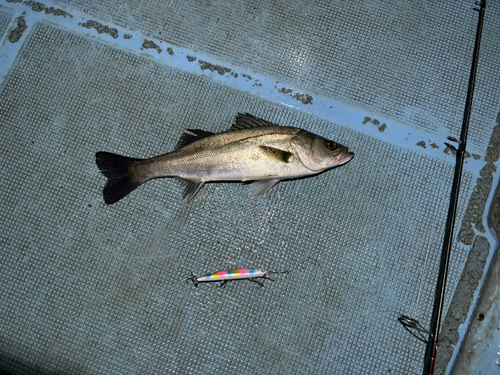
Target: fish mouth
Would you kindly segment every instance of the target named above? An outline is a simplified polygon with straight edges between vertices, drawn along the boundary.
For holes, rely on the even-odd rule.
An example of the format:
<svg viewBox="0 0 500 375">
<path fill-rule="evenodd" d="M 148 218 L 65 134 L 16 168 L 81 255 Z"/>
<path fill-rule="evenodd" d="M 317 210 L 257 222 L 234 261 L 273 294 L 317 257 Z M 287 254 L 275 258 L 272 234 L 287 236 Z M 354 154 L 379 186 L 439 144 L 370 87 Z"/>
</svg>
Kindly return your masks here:
<svg viewBox="0 0 500 375">
<path fill-rule="evenodd" d="M 352 160 L 354 156 L 354 152 L 348 152 L 346 147 L 345 152 L 344 150 L 332 157 L 331 162 L 333 165 L 337 166 L 345 164 L 351 160 Z"/>
</svg>

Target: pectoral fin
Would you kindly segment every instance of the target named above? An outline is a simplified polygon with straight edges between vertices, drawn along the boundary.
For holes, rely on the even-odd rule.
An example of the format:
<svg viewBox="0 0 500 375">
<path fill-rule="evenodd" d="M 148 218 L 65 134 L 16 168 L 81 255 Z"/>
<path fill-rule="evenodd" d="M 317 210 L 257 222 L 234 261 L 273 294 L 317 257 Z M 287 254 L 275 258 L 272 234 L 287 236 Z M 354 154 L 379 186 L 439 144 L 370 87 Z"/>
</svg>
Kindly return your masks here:
<svg viewBox="0 0 500 375">
<path fill-rule="evenodd" d="M 184 200 L 188 203 L 191 201 L 198 192 L 201 187 L 203 186 L 204 182 L 199 181 L 195 180 L 190 180 L 178 178 L 178 179 L 185 188 L 183 196 L 183 200 Z"/>
<path fill-rule="evenodd" d="M 287 151 L 282 150 L 267 146 L 259 146 L 260 149 L 263 154 L 267 157 L 276 161 L 285 163 L 289 163 L 291 162 L 293 158 L 293 154 Z"/>
<path fill-rule="evenodd" d="M 252 190 L 256 196 L 260 196 L 264 194 L 277 184 L 280 180 L 276 179 L 272 179 L 274 180 L 261 180 L 253 182 L 251 185 Z"/>
</svg>

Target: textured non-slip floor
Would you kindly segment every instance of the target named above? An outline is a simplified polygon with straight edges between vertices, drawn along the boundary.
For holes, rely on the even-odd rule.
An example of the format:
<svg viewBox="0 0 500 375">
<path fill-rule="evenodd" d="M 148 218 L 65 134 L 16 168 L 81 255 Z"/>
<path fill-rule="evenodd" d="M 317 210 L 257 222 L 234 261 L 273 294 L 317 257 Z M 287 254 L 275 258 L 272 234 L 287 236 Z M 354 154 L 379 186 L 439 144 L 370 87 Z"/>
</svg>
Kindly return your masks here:
<svg viewBox="0 0 500 375">
<path fill-rule="evenodd" d="M 0 11 L 0 35 L 4 36 L 10 24 L 12 17 L 8 14 L 4 12 Z"/>
<path fill-rule="evenodd" d="M 417 318 L 425 327 L 429 324 L 453 170 L 453 156 L 438 158 L 405 149 L 405 145 L 378 140 L 333 119 L 326 121 L 311 109 L 302 111 L 213 79 L 210 75 L 190 73 L 89 35 L 86 28 L 57 24 L 63 17 L 35 20 L 28 15 L 28 30 L 13 64 L 0 87 L 1 228 L 0 368 L 14 373 L 266 373 L 421 374 L 425 345 L 409 334 L 396 320 L 401 313 Z M 429 11 L 428 5 L 396 5 L 388 16 L 388 4 L 352 6 L 360 12 L 355 24 L 347 16 L 356 11 L 340 5 L 309 2 L 302 8 L 261 5 L 245 13 L 249 21 L 232 34 L 224 33 L 239 12 L 220 4 L 170 5 L 170 18 L 161 11 L 133 2 L 99 3 L 74 1 L 65 10 L 78 9 L 150 35 L 229 61 L 345 102 L 373 110 L 439 134 L 455 135 L 461 122 L 476 16 L 468 6 L 443 5 L 442 14 Z M 110 151 L 134 157 L 150 157 L 172 150 L 186 128 L 225 131 L 238 112 L 247 112 L 279 124 L 299 127 L 348 145 L 356 157 L 346 165 L 312 178 L 282 182 L 261 198 L 253 197 L 247 184 L 207 184 L 190 204 L 181 201 L 182 189 L 176 180 L 151 180 L 117 204 L 106 207 L 101 196 L 105 180 L 94 163 L 95 151 Z M 495 58 L 491 22 L 487 28 L 478 97 L 470 140 L 481 160 L 469 159 L 464 172 L 458 218 L 463 219 L 479 172 L 473 168 L 483 163 L 493 126 L 498 90 L 489 90 L 499 77 L 483 82 Z M 265 283 L 264 289 L 252 282 L 232 282 L 223 289 L 214 284 L 195 286 L 186 282 L 187 276 L 236 267 L 257 267 L 292 271 Z M 452 301 L 471 246 L 454 242 L 444 313 Z M 319 17 L 331 32 L 341 24 L 346 56 L 334 63 L 335 47 L 324 44 L 327 32 L 320 33 Z M 191 30 L 202 13 L 213 23 L 212 33 L 226 35 L 223 43 L 210 46 L 206 22 Z M 403 28 L 404 21 L 421 11 L 444 23 L 427 21 Z M 362 51 L 363 40 L 370 40 L 370 32 L 378 37 L 370 44 L 381 48 L 369 55 L 370 45 Z M 295 29 L 298 38 L 290 40 L 292 21 L 305 20 L 305 27 Z M 440 56 L 435 70 L 420 63 L 431 56 Z M 391 19 L 391 27 L 369 14 L 368 9 Z M 251 38 L 238 34 L 251 27 L 260 30 Z M 303 50 L 304 61 L 292 62 L 297 50 Z M 255 26 L 273 22 L 277 27 L 262 30 Z M 268 46 L 260 56 L 254 49 L 259 44 Z M 323 61 L 313 47 L 322 46 Z M 12 19 L 25 7 L 12 10 Z M 402 80 L 387 82 L 389 74 Z M 381 88 L 371 96 L 369 86 Z M 347 72 L 332 78 L 331 72 Z M 369 28 L 368 18 L 378 27 Z"/>
<path fill-rule="evenodd" d="M 183 2 L 153 1 L 146 4 L 141 2 L 103 2 L 91 0 L 57 0 L 60 5 L 64 4 L 171 43 L 214 55 L 220 60 L 247 67 L 254 71 L 290 81 L 305 89 L 338 99 L 348 104 L 359 105 L 415 125 L 446 135 L 459 136 L 478 14 L 472 11 L 473 2 L 463 1 L 425 2 L 417 1 L 395 2 L 390 0 L 361 2 L 329 1 L 237 1 Z M 490 0 L 486 19 L 483 54 L 478 79 L 482 82 L 476 93 L 476 103 L 483 108 L 473 114 L 469 142 L 486 147 L 491 133 L 490 120 L 495 117 L 500 95 L 497 89 L 500 82 L 492 60 L 498 64 L 500 53 L 500 25 L 498 17 L 498 2 Z"/>
<path fill-rule="evenodd" d="M 447 188 L 443 188 L 443 177 L 451 178 L 451 167 L 325 123 L 320 123 L 266 102 L 169 69 L 50 26 L 38 25 L 27 43 L 25 57 L 10 74 L 1 97 L 3 117 L 2 149 L 6 177 L 2 205 L 8 233 L 4 241 L 22 252 L 5 258 L 7 300 L 3 306 L 17 305 L 20 313 L 3 321 L 11 338 L 40 336 L 42 354 L 45 346 L 59 345 L 64 364 L 72 357 L 81 358 L 81 365 L 97 371 L 94 357 L 104 356 L 102 372 L 121 372 L 135 363 L 137 371 L 145 365 L 173 370 L 190 366 L 196 372 L 255 370 L 262 366 L 275 370 L 302 372 L 354 368 L 393 369 L 399 372 L 409 371 L 420 362 L 421 345 L 400 329 L 395 318 L 410 307 L 427 320 L 433 283 L 422 285 L 421 269 L 414 263 L 428 261 L 434 270 L 438 254 L 428 254 L 427 247 L 437 241 L 429 226 L 442 224 L 443 218 L 435 218 L 436 204 L 445 212 Z M 181 192 L 175 181 L 155 181 L 142 187 L 117 206 L 105 207 L 99 192 L 104 182 L 94 165 L 93 154 L 96 150 L 108 150 L 140 157 L 151 156 L 172 149 L 185 126 L 223 131 L 236 111 L 248 111 L 283 124 L 292 124 L 332 137 L 354 148 L 357 161 L 315 178 L 280 184 L 265 197 L 255 200 L 244 185 L 228 184 L 208 185 L 191 205 L 180 202 Z M 276 269 L 291 269 L 292 273 L 261 289 L 247 283 L 234 283 L 221 291 L 211 284 L 197 289 L 183 283 L 192 270 L 198 273 L 222 268 L 253 265 Z M 364 353 L 389 339 L 394 345 L 385 349 L 390 360 L 375 364 Z M 37 286 L 21 301 L 14 291 L 27 282 Z M 112 352 L 119 341 L 125 350 Z M 440 177 L 423 179 L 422 174 Z M 409 353 L 401 356 L 401 346 Z"/>
</svg>

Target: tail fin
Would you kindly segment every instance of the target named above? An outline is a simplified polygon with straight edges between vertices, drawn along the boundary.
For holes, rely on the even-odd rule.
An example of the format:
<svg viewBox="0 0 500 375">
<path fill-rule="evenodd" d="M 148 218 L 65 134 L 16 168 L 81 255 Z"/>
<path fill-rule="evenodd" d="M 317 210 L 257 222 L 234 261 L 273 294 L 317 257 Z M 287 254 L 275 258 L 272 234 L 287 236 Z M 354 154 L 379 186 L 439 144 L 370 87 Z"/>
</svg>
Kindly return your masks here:
<svg viewBox="0 0 500 375">
<path fill-rule="evenodd" d="M 104 202 L 109 205 L 113 204 L 120 200 L 141 185 L 145 181 L 136 182 L 130 171 L 130 167 L 139 159 L 130 158 L 107 152 L 96 152 L 96 163 L 100 170 L 108 179 L 103 191 Z"/>
</svg>

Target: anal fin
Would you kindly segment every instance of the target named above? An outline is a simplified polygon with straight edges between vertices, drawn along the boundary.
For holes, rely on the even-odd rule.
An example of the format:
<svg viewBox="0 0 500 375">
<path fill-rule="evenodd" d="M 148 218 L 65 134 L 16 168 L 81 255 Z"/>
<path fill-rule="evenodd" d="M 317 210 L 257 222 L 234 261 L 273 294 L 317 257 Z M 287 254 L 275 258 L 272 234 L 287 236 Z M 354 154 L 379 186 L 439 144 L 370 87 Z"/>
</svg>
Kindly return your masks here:
<svg viewBox="0 0 500 375">
<path fill-rule="evenodd" d="M 252 190 L 256 196 L 260 196 L 266 193 L 280 181 L 279 179 L 274 179 L 270 180 L 260 180 L 252 182 L 251 185 Z"/>
<path fill-rule="evenodd" d="M 188 203 L 193 199 L 198 192 L 200 188 L 204 185 L 204 182 L 199 181 L 195 180 L 191 180 L 179 178 L 178 179 L 184 187 L 185 188 L 183 196 L 183 200 L 184 200 Z"/>
</svg>

